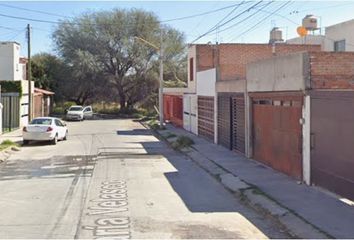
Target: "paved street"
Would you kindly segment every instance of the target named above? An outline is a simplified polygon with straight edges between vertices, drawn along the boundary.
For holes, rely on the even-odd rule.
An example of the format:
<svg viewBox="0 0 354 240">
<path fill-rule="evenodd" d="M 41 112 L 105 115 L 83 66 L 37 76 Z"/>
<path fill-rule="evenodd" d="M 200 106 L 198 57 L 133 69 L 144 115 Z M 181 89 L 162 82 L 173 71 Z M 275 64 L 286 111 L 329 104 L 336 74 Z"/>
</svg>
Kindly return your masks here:
<svg viewBox="0 0 354 240">
<path fill-rule="evenodd" d="M 171 150 L 138 123 L 130 120 L 96 120 L 98 121 L 68 122 L 69 136 L 67 141 L 59 142 L 56 146 L 43 144 L 32 144 L 23 148 L 0 166 L 0 238 L 119 238 L 288 238 L 286 234 L 281 231 L 271 222 L 245 206 L 241 203 L 217 181 L 184 156 Z"/>
</svg>

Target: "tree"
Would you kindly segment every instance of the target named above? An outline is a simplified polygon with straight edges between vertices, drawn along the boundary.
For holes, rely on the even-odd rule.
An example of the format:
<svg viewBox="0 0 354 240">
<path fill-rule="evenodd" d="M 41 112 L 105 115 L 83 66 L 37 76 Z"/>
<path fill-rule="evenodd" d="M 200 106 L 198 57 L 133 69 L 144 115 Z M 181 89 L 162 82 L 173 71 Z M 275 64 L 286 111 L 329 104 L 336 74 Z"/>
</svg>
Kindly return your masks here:
<svg viewBox="0 0 354 240">
<path fill-rule="evenodd" d="M 89 80 L 95 85 L 91 94 L 96 95 L 95 87 L 103 85 L 117 93 L 121 108 L 131 107 L 139 100 L 135 95 L 141 96 L 139 91 L 156 91 L 157 85 L 148 84 L 149 88 L 147 88 L 147 84 L 157 80 L 158 76 L 150 71 L 159 72 L 156 68 L 156 63 L 158 59 L 158 52 L 154 49 L 140 41 L 136 37 L 142 38 L 159 46 L 160 38 L 160 33 L 164 32 L 165 62 L 172 62 L 177 59 L 180 59 L 184 38 L 182 34 L 176 30 L 160 24 L 156 16 L 152 13 L 140 10 L 122 10 L 116 9 L 116 10 L 85 14 L 74 19 L 61 22 L 53 35 L 54 40 L 58 51 L 68 65 L 69 64 L 78 75 L 75 80 L 81 83 Z M 89 59 L 89 65 L 82 66 L 85 57 Z M 174 71 L 175 77 L 179 78 L 178 71 Z M 154 85 L 154 90 L 150 87 Z"/>
<path fill-rule="evenodd" d="M 32 77 L 35 83 L 35 86 L 41 88 L 48 90 L 55 91 L 55 100 L 60 100 L 65 98 L 65 93 L 61 87 L 66 84 L 62 84 L 70 78 L 70 73 L 69 69 L 63 61 L 59 58 L 54 55 L 47 53 L 39 53 L 32 57 L 31 65 Z"/>
</svg>

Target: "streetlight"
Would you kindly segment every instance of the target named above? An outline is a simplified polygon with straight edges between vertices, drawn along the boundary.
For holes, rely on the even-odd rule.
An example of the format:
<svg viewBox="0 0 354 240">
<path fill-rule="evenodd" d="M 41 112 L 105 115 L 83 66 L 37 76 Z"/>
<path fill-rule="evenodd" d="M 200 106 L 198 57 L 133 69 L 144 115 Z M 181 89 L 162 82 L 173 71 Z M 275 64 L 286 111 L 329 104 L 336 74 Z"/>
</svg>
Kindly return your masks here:
<svg viewBox="0 0 354 240">
<path fill-rule="evenodd" d="M 160 127 L 164 126 L 163 125 L 164 120 L 163 115 L 163 48 L 162 44 L 163 40 L 162 35 L 162 31 L 161 29 L 160 42 L 160 47 L 159 47 L 152 43 L 142 38 L 136 36 L 133 38 L 135 38 L 152 47 L 158 51 L 159 52 L 160 70 L 159 89 L 159 113 Z"/>
</svg>

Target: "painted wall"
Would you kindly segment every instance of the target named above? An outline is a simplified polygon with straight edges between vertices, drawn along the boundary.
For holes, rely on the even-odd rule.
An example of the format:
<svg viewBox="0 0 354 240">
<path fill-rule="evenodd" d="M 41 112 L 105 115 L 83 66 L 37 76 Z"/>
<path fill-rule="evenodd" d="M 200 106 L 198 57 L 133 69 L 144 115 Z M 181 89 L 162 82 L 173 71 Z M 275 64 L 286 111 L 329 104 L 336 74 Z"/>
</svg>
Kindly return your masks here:
<svg viewBox="0 0 354 240">
<path fill-rule="evenodd" d="M 326 38 L 324 48 L 325 51 L 334 51 L 334 42 L 337 41 L 344 40 L 346 41 L 345 50 L 346 51 L 354 51 L 354 20 L 350 20 L 350 21 L 343 22 L 335 25 L 330 26 L 325 28 L 325 34 Z"/>
<path fill-rule="evenodd" d="M 196 58 L 196 45 L 191 45 L 188 50 L 188 60 L 187 58 L 188 66 L 188 90 L 189 88 L 192 92 L 196 92 L 196 69 L 197 63 Z M 191 81 L 190 76 L 191 67 L 190 66 L 190 59 L 193 58 L 193 67 L 194 65 L 193 71 L 194 79 L 195 80 Z"/>
<path fill-rule="evenodd" d="M 202 96 L 215 96 L 216 91 L 215 87 L 216 79 L 216 68 L 204 71 L 198 72 L 197 73 L 197 80 L 198 78 L 197 85 L 197 95 Z"/>
<path fill-rule="evenodd" d="M 24 126 L 28 124 L 28 105 L 29 101 L 28 86 L 28 81 L 26 80 L 22 80 L 21 83 L 23 92 L 22 96 L 20 100 L 20 126 Z M 34 89 L 34 83 L 33 81 L 31 82 L 32 86 L 32 95 L 33 97 Z M 33 101 L 33 98 L 32 99 Z M 33 104 L 32 105 L 33 107 Z"/>
<path fill-rule="evenodd" d="M 20 73 L 19 59 L 20 45 L 14 42 L 0 42 L 0 80 L 21 80 L 20 75 L 22 72 Z"/>
<path fill-rule="evenodd" d="M 237 93 L 240 92 L 245 92 L 246 85 L 246 81 L 244 78 L 243 80 L 227 81 L 217 81 L 216 84 L 216 92 L 220 93 L 231 92 Z"/>
<path fill-rule="evenodd" d="M 247 66 L 247 92 L 260 92 L 283 91 L 294 91 L 305 90 L 309 85 L 309 76 L 308 78 L 309 70 L 308 57 L 307 53 L 296 53 L 285 56 L 279 57 L 275 57 L 257 62 L 251 63 Z"/>
</svg>

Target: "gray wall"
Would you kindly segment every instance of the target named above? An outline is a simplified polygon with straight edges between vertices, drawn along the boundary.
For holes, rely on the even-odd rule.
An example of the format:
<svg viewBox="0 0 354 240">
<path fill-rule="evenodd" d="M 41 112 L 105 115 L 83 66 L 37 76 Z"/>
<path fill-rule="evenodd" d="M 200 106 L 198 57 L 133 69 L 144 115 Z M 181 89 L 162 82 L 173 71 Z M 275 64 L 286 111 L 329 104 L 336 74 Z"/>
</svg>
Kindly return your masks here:
<svg viewBox="0 0 354 240">
<path fill-rule="evenodd" d="M 309 85 L 309 58 L 307 53 L 296 53 L 285 56 L 276 57 L 251 63 L 247 65 L 247 92 L 258 92 L 281 91 L 294 91 L 305 90 Z"/>
</svg>

